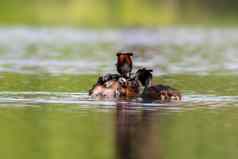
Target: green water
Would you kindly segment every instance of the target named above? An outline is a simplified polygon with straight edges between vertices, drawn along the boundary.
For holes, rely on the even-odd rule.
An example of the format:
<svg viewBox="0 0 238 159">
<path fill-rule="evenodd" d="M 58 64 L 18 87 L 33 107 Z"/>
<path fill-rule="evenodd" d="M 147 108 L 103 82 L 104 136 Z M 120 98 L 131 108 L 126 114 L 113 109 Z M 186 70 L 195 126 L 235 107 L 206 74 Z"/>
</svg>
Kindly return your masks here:
<svg viewBox="0 0 238 159">
<path fill-rule="evenodd" d="M 82 92 L 86 92 L 96 80 L 97 75 L 59 75 L 39 74 L 1 73 L 0 83 L 2 92 L 0 94 L 0 122 L 1 126 L 0 137 L 1 142 L 0 147 L 1 156 L 6 159 L 17 158 L 25 159 L 30 158 L 82 158 L 87 159 L 100 158 L 104 159 L 123 158 L 162 158 L 166 159 L 181 158 L 234 158 L 238 155 L 237 150 L 238 128 L 237 124 L 238 102 L 235 98 L 238 94 L 237 75 L 173 75 L 159 76 L 155 78 L 154 83 L 160 83 L 169 84 L 181 90 L 184 95 L 184 101 L 178 106 L 174 106 L 169 104 L 162 107 L 149 107 L 138 104 L 137 107 L 124 105 L 119 103 L 114 106 L 109 108 L 99 104 L 98 105 L 76 104 L 77 100 L 67 99 L 72 95 L 69 94 L 61 96 L 46 94 L 42 96 L 33 93 L 36 92 L 66 92 L 70 93 Z M 187 97 L 202 94 L 195 102 Z M 222 96 L 235 97 L 227 101 L 221 99 Z M 59 100 L 68 101 L 75 101 L 75 103 L 64 104 Z M 210 100 L 208 95 L 214 95 L 215 100 Z M 46 102 L 37 102 L 37 98 Z M 75 99 L 81 100 L 80 95 Z M 25 102 L 31 98 L 31 102 Z M 51 100 L 55 102 L 50 104 Z M 30 92 L 27 94 L 22 92 Z"/>
<path fill-rule="evenodd" d="M 53 158 L 58 159 L 65 158 L 100 159 L 134 159 L 141 158 L 184 159 L 237 158 L 238 138 L 237 114 L 238 110 L 238 85 L 237 80 L 238 60 L 238 30 L 234 28 L 179 28 L 175 27 L 167 28 L 144 29 L 96 30 L 70 28 L 0 27 L 0 142 L 0 153 L 2 158 L 9 159 Z M 98 101 L 91 98 L 87 95 L 87 91 L 92 87 L 99 75 L 110 72 L 115 72 L 115 54 L 120 48 L 135 52 L 133 57 L 135 70 L 142 67 L 152 68 L 154 76 L 153 82 L 157 84 L 166 84 L 176 88 L 182 92 L 183 96 L 182 101 L 177 103 L 143 103 L 139 101 Z"/>
<path fill-rule="evenodd" d="M 56 105 L 43 105 L 23 107 L 11 107 L 11 105 L 5 105 L 0 110 L 1 115 L 0 120 L 2 127 L 0 134 L 1 134 L 1 149 L 0 151 L 3 158 L 53 158 L 113 158 L 114 154 L 113 143 L 114 137 L 112 133 L 113 128 L 114 128 L 112 120 L 113 116 L 111 113 L 100 112 L 100 113 L 92 109 L 86 110 L 79 110 L 80 106 Z"/>
<path fill-rule="evenodd" d="M 237 154 L 237 108 L 234 106 L 224 105 L 226 108 L 213 109 L 203 108 L 191 110 L 181 110 L 177 112 L 169 110 L 153 110 L 149 111 L 143 110 L 139 111 L 117 110 L 104 110 L 93 108 L 82 109 L 79 105 L 28 105 L 24 107 L 14 107 L 5 104 L 0 110 L 1 117 L 0 121 L 2 128 L 0 133 L 1 143 L 1 155 L 5 158 L 90 158 L 148 158 L 146 157 L 155 158 L 223 158 L 227 157 L 232 158 L 236 158 Z"/>
<path fill-rule="evenodd" d="M 1 116 L 0 121 L 2 128 L 0 133 L 1 143 L 1 156 L 4 158 L 90 158 L 130 158 L 145 158 L 149 156 L 151 158 L 189 158 L 236 158 L 237 154 L 237 109 L 232 107 L 213 110 L 206 109 L 184 110 L 180 112 L 160 111 L 159 110 L 130 112 L 117 110 L 113 110 L 106 112 L 94 108 L 86 109 L 81 109 L 79 105 L 41 105 L 43 106 L 13 107 L 5 107 L 0 109 Z"/>
<path fill-rule="evenodd" d="M 74 93 L 79 92 L 83 92 L 87 93 L 88 91 L 97 80 L 98 75 L 62 75 L 38 74 L 31 74 L 9 73 L 0 73 L 0 88 L 2 91 L 15 92 L 70 92 Z M 152 82 L 160 84 L 158 83 L 169 85 L 176 88 L 180 90 L 186 94 L 202 94 L 206 95 L 227 96 L 238 96 L 238 85 L 237 81 L 238 75 L 234 74 L 218 75 L 202 75 L 180 74 L 174 75 L 166 75 L 156 76 Z"/>
</svg>

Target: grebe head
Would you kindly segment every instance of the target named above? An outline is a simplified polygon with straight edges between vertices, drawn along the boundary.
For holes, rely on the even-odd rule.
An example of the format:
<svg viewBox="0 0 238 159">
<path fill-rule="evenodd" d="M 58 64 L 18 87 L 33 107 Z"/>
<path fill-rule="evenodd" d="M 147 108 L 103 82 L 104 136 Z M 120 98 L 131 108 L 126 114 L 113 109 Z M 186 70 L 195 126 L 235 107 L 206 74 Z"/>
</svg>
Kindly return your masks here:
<svg viewBox="0 0 238 159">
<path fill-rule="evenodd" d="M 131 72 L 133 67 L 132 58 L 131 58 L 133 55 L 133 53 L 129 52 L 118 52 L 117 55 L 117 62 L 116 67 L 117 65 L 117 71 L 124 77 L 128 77 Z"/>
<path fill-rule="evenodd" d="M 144 68 L 140 69 L 136 72 L 136 79 L 139 80 L 144 87 L 148 87 L 151 86 L 152 80 L 152 76 L 153 78 L 152 74 L 153 70 Z"/>
</svg>

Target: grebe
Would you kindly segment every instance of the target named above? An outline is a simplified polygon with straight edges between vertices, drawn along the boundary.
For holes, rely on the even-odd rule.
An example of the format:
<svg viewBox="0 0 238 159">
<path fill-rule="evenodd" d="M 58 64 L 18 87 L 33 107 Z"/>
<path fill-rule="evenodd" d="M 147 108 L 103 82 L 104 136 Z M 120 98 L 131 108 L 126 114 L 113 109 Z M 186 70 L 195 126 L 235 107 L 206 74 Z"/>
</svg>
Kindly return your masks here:
<svg viewBox="0 0 238 159">
<path fill-rule="evenodd" d="M 149 70 L 145 68 L 141 68 L 143 69 L 139 69 L 136 73 L 136 77 L 141 83 L 144 87 L 143 91 L 140 96 L 143 100 L 149 100 L 149 101 L 153 100 L 157 100 L 165 102 L 174 101 L 180 101 L 181 99 L 181 93 L 177 90 L 169 86 L 160 84 L 154 85 L 152 83 L 152 77 L 153 79 L 152 71 L 154 70 Z"/>
<path fill-rule="evenodd" d="M 131 58 L 134 54 L 130 52 L 120 52 L 118 53 L 117 54 L 117 62 L 116 64 L 117 70 L 119 74 L 107 74 L 103 76 L 99 77 L 95 85 L 89 91 L 89 95 L 100 99 L 103 98 L 130 98 L 135 97 L 139 95 L 139 82 L 131 79 L 131 72 L 133 67 L 133 63 Z"/>
<path fill-rule="evenodd" d="M 116 63 L 118 73 L 123 77 L 125 78 L 129 78 L 130 76 L 130 74 L 133 68 L 133 65 L 131 57 L 133 56 L 133 53 L 129 52 L 121 52 L 117 53 L 117 65 Z"/>
<path fill-rule="evenodd" d="M 144 100 L 152 100 L 150 101 L 156 100 L 163 101 L 167 102 L 175 100 L 176 101 L 181 100 L 181 95 L 179 91 L 166 85 L 153 85 L 152 82 L 153 75 L 152 74 L 153 70 L 151 70 L 144 68 L 138 70 L 135 74 L 131 73 L 133 68 L 133 63 L 131 58 L 133 55 L 133 53 L 127 52 L 118 52 L 117 55 L 117 62 L 116 66 L 119 74 L 107 74 L 103 76 L 99 77 L 96 83 L 89 91 L 89 95 L 96 98 L 100 99 L 111 98 L 109 99 L 118 98 L 135 98 L 140 97 Z"/>
</svg>

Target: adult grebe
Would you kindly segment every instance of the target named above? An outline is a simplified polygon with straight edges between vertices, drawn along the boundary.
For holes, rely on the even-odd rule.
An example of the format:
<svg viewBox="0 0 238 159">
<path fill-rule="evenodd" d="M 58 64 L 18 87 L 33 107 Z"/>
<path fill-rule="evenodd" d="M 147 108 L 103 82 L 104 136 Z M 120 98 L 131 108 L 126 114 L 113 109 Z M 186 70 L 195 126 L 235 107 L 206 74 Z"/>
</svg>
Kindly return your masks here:
<svg viewBox="0 0 238 159">
<path fill-rule="evenodd" d="M 101 98 L 116 98 L 123 97 L 127 98 L 135 97 L 139 95 L 139 82 L 131 79 L 131 73 L 133 66 L 132 58 L 133 54 L 134 53 L 129 52 L 121 52 L 117 53 L 117 60 L 116 67 L 119 74 L 107 74 L 103 76 L 99 77 L 95 85 L 89 91 L 89 95 L 94 97 Z"/>
</svg>

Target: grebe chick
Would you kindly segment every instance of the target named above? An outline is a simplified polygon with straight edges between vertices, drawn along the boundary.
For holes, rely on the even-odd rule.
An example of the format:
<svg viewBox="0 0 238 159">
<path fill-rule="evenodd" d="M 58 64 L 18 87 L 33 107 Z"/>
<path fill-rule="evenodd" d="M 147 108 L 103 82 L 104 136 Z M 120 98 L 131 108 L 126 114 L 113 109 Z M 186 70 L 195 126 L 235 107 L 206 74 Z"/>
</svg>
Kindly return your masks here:
<svg viewBox="0 0 238 159">
<path fill-rule="evenodd" d="M 160 85 L 162 84 L 156 85 L 152 85 L 152 70 L 149 70 L 145 68 L 141 68 L 143 69 L 139 69 L 136 73 L 136 77 L 144 87 L 144 89 L 141 95 L 142 99 L 147 100 L 157 100 L 165 102 L 173 101 L 177 101 L 181 100 L 181 93 L 175 89 L 169 86 L 165 85 Z"/>
</svg>

